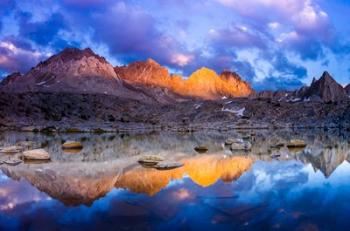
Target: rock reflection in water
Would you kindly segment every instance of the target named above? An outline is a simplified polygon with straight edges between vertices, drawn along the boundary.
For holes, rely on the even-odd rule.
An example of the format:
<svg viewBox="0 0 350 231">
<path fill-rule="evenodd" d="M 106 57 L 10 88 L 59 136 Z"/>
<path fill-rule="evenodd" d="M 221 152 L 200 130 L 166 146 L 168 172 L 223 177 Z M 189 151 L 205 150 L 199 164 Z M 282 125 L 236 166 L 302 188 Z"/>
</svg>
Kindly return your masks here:
<svg viewBox="0 0 350 231">
<path fill-rule="evenodd" d="M 126 188 L 137 193 L 145 193 L 151 196 L 159 192 L 160 190 L 168 185 L 170 181 L 182 179 L 182 178 L 187 176 L 195 183 L 203 187 L 207 187 L 215 183 L 220 179 L 226 182 L 230 182 L 236 179 L 251 167 L 253 161 L 248 157 L 227 157 L 220 155 L 203 155 L 181 160 L 184 165 L 183 167 L 172 170 L 164 171 L 159 171 L 155 169 L 150 169 L 139 167 L 129 171 L 123 174 L 116 183 L 116 187 Z"/>
<path fill-rule="evenodd" d="M 278 154 L 278 161 L 296 160 L 306 164 L 310 163 L 315 170 L 319 170 L 328 178 L 340 164 L 350 159 L 348 134 L 339 134 L 310 131 L 278 131 L 272 132 L 254 131 L 255 135 L 249 138 L 253 146 L 251 152 L 232 152 L 223 145 L 224 141 L 229 137 L 238 137 L 247 136 L 251 131 L 241 132 L 197 134 L 155 133 L 143 135 L 91 134 L 69 134 L 46 136 L 39 134 L 25 133 L 0 133 L 0 146 L 12 145 L 19 141 L 29 140 L 42 143 L 52 156 L 52 163 L 30 164 L 26 163 L 15 166 L 0 166 L 3 173 L 15 180 L 24 179 L 41 191 L 67 205 L 91 204 L 99 198 L 103 197 L 114 188 L 125 188 L 136 193 L 143 193 L 154 196 L 162 189 L 168 186 L 170 182 L 188 178 L 197 185 L 204 187 L 214 186 L 216 182 L 232 182 L 238 179 L 244 172 L 249 172 L 256 161 L 277 161 L 272 158 L 272 154 Z M 175 170 L 161 171 L 143 168 L 136 163 L 141 154 L 155 154 L 162 155 L 167 159 L 183 162 L 184 166 Z M 285 147 L 270 148 L 280 142 L 287 143 L 290 138 L 304 139 L 308 146 L 303 150 L 291 150 Z M 65 154 L 60 146 L 66 140 L 78 140 L 82 142 L 84 148 L 77 154 Z M 200 144 L 205 144 L 209 149 L 207 155 L 197 154 L 193 148 Z"/>
</svg>

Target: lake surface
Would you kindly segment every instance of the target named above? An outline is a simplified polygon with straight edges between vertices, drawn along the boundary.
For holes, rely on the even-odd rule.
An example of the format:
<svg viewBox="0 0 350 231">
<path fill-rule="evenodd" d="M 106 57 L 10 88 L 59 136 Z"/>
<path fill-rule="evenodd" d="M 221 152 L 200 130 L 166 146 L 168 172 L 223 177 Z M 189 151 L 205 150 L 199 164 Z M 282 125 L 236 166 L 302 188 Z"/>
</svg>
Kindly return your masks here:
<svg viewBox="0 0 350 231">
<path fill-rule="evenodd" d="M 0 230 L 343 230 L 350 225 L 350 165 L 349 134 L 336 130 L 325 131 L 313 130 L 289 131 L 280 130 L 274 131 L 256 131 L 226 132 L 201 132 L 189 134 L 171 133 L 123 134 L 58 134 L 50 135 L 10 132 L 0 133 L 0 147 L 12 145 L 22 141 L 33 141 L 43 146 L 51 155 L 52 161 L 48 163 L 23 163 L 16 166 L 0 165 Z M 151 168 L 144 168 L 137 163 L 138 158 L 146 154 L 155 154 L 163 156 L 168 160 L 182 162 L 185 166 L 172 170 L 158 170 Z M 233 152 L 223 144 L 228 137 L 243 137 L 253 144 L 252 150 L 248 152 Z M 294 138 L 303 139 L 307 144 L 306 149 L 273 148 L 278 143 L 285 143 Z M 85 148 L 76 152 L 64 152 L 60 145 L 66 140 L 80 140 Z M 200 154 L 193 149 L 198 145 L 204 145 L 209 148 L 208 152 Z M 13 157 L 0 154 L 3 159 Z"/>
</svg>

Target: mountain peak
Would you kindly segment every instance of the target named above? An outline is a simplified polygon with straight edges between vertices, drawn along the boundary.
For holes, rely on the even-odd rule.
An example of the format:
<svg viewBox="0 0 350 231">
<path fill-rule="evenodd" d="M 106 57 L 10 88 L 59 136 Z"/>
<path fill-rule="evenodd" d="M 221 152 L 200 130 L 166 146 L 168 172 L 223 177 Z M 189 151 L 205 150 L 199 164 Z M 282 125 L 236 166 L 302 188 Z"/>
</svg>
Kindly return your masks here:
<svg viewBox="0 0 350 231">
<path fill-rule="evenodd" d="M 311 84 L 307 89 L 304 94 L 304 97 L 319 96 L 323 101 L 328 102 L 334 102 L 343 100 L 347 100 L 348 98 L 346 91 L 340 84 L 336 82 L 332 76 L 326 71 L 325 71 L 321 77 L 321 78 L 317 80 L 313 80 Z"/>
<path fill-rule="evenodd" d="M 228 80 L 232 78 L 238 81 L 241 81 L 242 80 L 240 76 L 235 72 L 227 70 L 224 70 L 220 75 L 221 78 Z"/>
<path fill-rule="evenodd" d="M 96 58 L 99 61 L 103 63 L 108 63 L 105 58 L 100 56 L 96 54 L 89 48 L 82 49 L 71 47 L 67 48 L 66 48 L 57 54 L 52 56 L 48 59 L 40 64 L 43 65 L 47 65 L 51 63 L 59 61 L 66 62 L 73 60 L 79 60 L 83 58 L 84 57 L 88 57 L 86 58 L 92 57 Z"/>
<path fill-rule="evenodd" d="M 332 76 L 331 76 L 329 72 L 325 71 L 324 72 L 319 80 L 320 81 L 321 81 L 336 82 Z"/>
<path fill-rule="evenodd" d="M 146 60 L 146 61 L 147 64 L 159 66 L 161 65 L 154 60 L 155 59 L 149 58 Z"/>
</svg>

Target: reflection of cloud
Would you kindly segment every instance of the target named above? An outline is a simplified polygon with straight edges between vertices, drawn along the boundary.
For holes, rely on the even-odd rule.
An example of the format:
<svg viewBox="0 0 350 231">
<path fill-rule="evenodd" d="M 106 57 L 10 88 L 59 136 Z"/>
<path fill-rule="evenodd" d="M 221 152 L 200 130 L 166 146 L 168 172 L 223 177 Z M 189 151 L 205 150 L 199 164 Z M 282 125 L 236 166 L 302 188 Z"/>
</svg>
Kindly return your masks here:
<svg viewBox="0 0 350 231">
<path fill-rule="evenodd" d="M 51 199 L 47 195 L 34 188 L 28 183 L 22 180 L 17 182 L 12 180 L 8 178 L 0 178 L 0 211 L 6 211 L 11 210 L 23 204 L 35 202 L 42 200 L 46 200 Z"/>
</svg>

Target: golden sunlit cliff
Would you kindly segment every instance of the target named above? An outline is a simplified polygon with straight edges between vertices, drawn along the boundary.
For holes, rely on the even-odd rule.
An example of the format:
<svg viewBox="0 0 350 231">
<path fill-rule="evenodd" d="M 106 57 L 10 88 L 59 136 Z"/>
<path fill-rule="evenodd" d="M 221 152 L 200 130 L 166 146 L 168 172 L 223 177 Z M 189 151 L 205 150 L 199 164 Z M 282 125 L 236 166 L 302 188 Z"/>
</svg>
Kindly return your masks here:
<svg viewBox="0 0 350 231">
<path fill-rule="evenodd" d="M 167 69 L 151 59 L 146 60 L 148 61 L 142 62 L 138 61 L 122 67 L 115 67 L 115 70 L 118 77 L 131 84 L 137 84 L 168 89 L 180 95 L 185 96 L 196 97 L 209 100 L 218 99 L 224 96 L 229 97 L 246 97 L 253 93 L 253 90 L 249 84 L 241 79 L 238 74 L 228 71 L 224 71 L 219 75 L 214 71 L 205 67 L 199 69 L 191 74 L 187 80 L 178 75 L 170 75 Z"/>
</svg>

